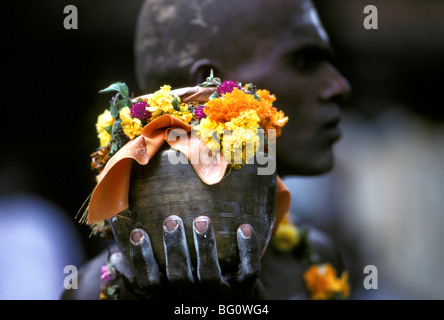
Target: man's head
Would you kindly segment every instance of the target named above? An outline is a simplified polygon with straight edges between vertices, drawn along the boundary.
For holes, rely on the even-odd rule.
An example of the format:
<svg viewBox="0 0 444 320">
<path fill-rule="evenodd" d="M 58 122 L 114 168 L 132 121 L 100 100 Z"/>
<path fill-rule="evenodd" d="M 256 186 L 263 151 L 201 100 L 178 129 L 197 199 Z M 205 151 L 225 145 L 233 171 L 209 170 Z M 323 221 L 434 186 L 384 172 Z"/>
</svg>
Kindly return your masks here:
<svg viewBox="0 0 444 320">
<path fill-rule="evenodd" d="M 141 89 L 145 92 L 153 92 L 166 82 L 174 87 L 192 86 L 201 82 L 208 76 L 211 69 L 223 80 L 233 80 L 245 83 L 252 82 L 259 88 L 267 89 L 278 98 L 274 104 L 290 118 L 277 142 L 278 174 L 315 175 L 330 171 L 333 165 L 332 145 L 340 138 L 338 124 L 342 116 L 338 103 L 348 95 L 350 89 L 347 82 L 330 63 L 331 51 L 328 37 L 319 20 L 316 10 L 310 0 L 186 0 L 147 0 L 142 8 L 136 32 L 136 72 Z"/>
</svg>

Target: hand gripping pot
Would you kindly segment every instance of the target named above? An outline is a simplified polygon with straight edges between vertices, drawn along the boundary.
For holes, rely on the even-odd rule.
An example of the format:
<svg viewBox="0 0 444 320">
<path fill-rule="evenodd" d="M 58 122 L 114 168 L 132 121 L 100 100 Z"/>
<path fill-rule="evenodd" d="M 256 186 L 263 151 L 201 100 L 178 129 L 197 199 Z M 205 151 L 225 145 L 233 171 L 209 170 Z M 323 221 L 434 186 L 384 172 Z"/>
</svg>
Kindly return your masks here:
<svg viewBox="0 0 444 320">
<path fill-rule="evenodd" d="M 192 263 L 196 264 L 196 256 L 193 238 L 193 221 L 197 216 L 206 215 L 211 219 L 215 235 L 219 262 L 222 270 L 226 272 L 236 272 L 239 262 L 236 233 L 239 225 L 247 223 L 252 226 L 259 242 L 259 248 L 264 252 L 271 235 L 275 214 L 276 192 L 276 174 L 266 175 L 258 175 L 257 170 L 260 165 L 256 163 L 245 165 L 240 169 L 234 170 L 227 169 L 226 175 L 219 183 L 212 185 L 205 184 L 198 176 L 190 163 L 171 164 L 169 160 L 172 152 L 176 157 L 178 152 L 164 145 L 156 154 L 147 167 L 134 162 L 131 171 L 129 194 L 129 209 L 110 219 L 113 233 L 119 247 L 129 259 L 130 251 L 130 233 L 135 228 L 141 228 L 145 230 L 150 238 L 156 260 L 161 270 L 165 268 L 165 259 L 163 239 L 163 221 L 170 215 L 176 215 L 182 218 L 186 232 L 186 238 Z M 184 161 L 189 161 L 184 155 L 180 154 Z"/>
</svg>

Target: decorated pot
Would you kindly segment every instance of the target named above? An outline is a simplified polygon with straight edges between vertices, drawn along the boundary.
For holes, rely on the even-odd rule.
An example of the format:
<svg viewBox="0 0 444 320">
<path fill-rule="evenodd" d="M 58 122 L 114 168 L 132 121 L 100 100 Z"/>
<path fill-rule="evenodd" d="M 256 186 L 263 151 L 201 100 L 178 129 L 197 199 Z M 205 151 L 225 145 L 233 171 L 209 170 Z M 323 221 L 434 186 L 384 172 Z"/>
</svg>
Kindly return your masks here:
<svg viewBox="0 0 444 320">
<path fill-rule="evenodd" d="M 243 224 L 250 224 L 254 230 L 262 255 L 266 248 L 273 230 L 289 207 L 289 197 L 275 171 L 276 166 L 275 159 L 264 152 L 275 155 L 275 141 L 289 118 L 272 106 L 276 98 L 267 89 L 257 89 L 255 85 L 228 80 L 223 82 L 212 74 L 199 86 L 171 90 L 170 85 L 164 85 L 156 92 L 130 99 L 128 87 L 123 83 L 115 83 L 100 92 L 116 94 L 110 102 L 110 107 L 99 116 L 96 126 L 101 147 L 93 154 L 91 167 L 98 172 L 96 185 L 90 197 L 88 207 L 81 219 L 92 225 L 93 232 L 106 230 L 104 222 L 109 222 L 118 246 L 130 260 L 130 233 L 137 228 L 145 230 L 150 238 L 156 260 L 160 268 L 165 270 L 165 259 L 163 239 L 163 223 L 168 216 L 177 215 L 183 220 L 191 261 L 196 266 L 196 256 L 193 235 L 193 220 L 203 214 L 211 219 L 215 236 L 219 262 L 223 272 L 236 272 L 240 261 L 237 245 L 237 228 Z M 198 162 L 208 156 L 217 160 L 213 163 Z"/>
</svg>

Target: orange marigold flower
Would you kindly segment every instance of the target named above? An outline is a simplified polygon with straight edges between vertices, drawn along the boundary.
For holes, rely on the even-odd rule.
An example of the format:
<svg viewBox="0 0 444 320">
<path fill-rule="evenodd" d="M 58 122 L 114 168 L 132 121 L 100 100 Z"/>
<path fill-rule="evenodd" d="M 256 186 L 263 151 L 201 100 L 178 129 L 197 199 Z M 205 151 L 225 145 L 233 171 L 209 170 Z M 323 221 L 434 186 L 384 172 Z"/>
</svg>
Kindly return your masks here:
<svg viewBox="0 0 444 320">
<path fill-rule="evenodd" d="M 255 99 L 253 95 L 245 93 L 241 90 L 235 88 L 232 92 L 225 94 L 223 98 L 214 99 L 209 101 L 204 109 L 204 112 L 208 118 L 215 122 L 222 123 L 228 122 L 237 117 L 244 111 L 249 110 L 255 110 L 260 118 L 259 126 L 263 129 L 268 138 L 268 130 L 271 129 L 276 130 L 276 137 L 281 136 L 281 128 L 287 123 L 288 119 L 282 111 L 278 111 L 272 105 L 276 98 L 275 96 L 270 94 L 269 90 L 258 90 L 256 93 L 260 99 L 259 101 Z"/>
<path fill-rule="evenodd" d="M 276 138 L 281 135 L 281 129 L 288 121 L 288 117 L 286 117 L 282 111 L 277 111 L 272 105 L 276 98 L 275 96 L 270 94 L 269 90 L 259 90 L 255 93 L 260 97 L 259 106 L 257 111 L 258 115 L 261 120 L 259 124 L 264 131 L 267 137 L 270 129 L 276 130 Z"/>
<path fill-rule="evenodd" d="M 232 92 L 225 94 L 223 98 L 219 98 L 211 100 L 205 105 L 204 112 L 208 118 L 215 122 L 224 123 L 230 121 L 234 118 L 238 117 L 242 111 L 245 111 L 251 109 L 256 110 L 259 105 L 259 101 L 255 100 L 253 95 L 247 94 L 241 90 L 234 88 Z"/>
<path fill-rule="evenodd" d="M 312 300 L 321 300 L 336 299 L 340 298 L 345 299 L 349 296 L 348 272 L 343 272 L 341 278 L 337 278 L 335 269 L 330 263 L 324 263 L 326 264 L 313 265 L 305 272 L 303 278 Z"/>
<path fill-rule="evenodd" d="M 265 103 L 270 106 L 271 106 L 276 99 L 275 95 L 271 95 L 269 91 L 264 89 L 260 89 L 262 90 L 257 90 L 256 93 L 260 98 L 261 100 L 261 102 Z"/>
</svg>

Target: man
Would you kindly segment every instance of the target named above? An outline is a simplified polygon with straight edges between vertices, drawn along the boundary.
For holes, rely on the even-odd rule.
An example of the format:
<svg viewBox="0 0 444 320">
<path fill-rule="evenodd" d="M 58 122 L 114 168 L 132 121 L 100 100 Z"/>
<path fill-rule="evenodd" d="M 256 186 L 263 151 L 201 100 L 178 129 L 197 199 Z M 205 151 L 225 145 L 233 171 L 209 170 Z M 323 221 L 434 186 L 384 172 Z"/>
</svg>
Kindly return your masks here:
<svg viewBox="0 0 444 320">
<path fill-rule="evenodd" d="M 285 128 L 277 146 L 279 175 L 291 174 L 304 175 L 322 174 L 330 170 L 333 164 L 332 145 L 339 137 L 337 126 L 341 118 L 341 113 L 337 104 L 349 93 L 349 85 L 330 63 L 331 49 L 328 37 L 320 22 L 313 4 L 309 1 L 225 1 L 219 4 L 209 1 L 190 2 L 170 1 L 156 3 L 146 2 L 140 14 L 136 37 L 136 71 L 142 92 L 152 92 L 158 89 L 159 84 L 170 83 L 174 88 L 201 83 L 213 68 L 220 79 L 232 79 L 245 83 L 252 82 L 260 88 L 266 88 L 277 97 L 276 105 L 290 118 L 290 125 Z"/>
<path fill-rule="evenodd" d="M 221 79 L 255 83 L 258 88 L 266 88 L 277 97 L 276 105 L 289 117 L 290 122 L 284 129 L 277 146 L 278 175 L 315 175 L 327 172 L 333 167 L 332 145 L 341 137 L 337 126 L 342 118 L 338 103 L 348 95 L 350 89 L 347 82 L 330 63 L 331 51 L 328 37 L 321 24 L 311 0 L 253 0 L 201 1 L 149 0 L 144 3 L 138 21 L 135 44 L 137 77 L 143 93 L 153 92 L 163 84 L 169 84 L 174 88 L 195 85 L 204 81 L 211 69 Z M 183 297 L 292 299 L 308 297 L 302 279 L 302 274 L 306 268 L 290 253 L 268 248 L 261 261 L 250 239 L 254 239 L 254 232 L 249 225 L 242 225 L 239 229 L 242 236 L 238 238 L 242 264 L 236 279 L 228 279 L 221 273 L 216 259 L 207 259 L 208 268 L 204 268 L 195 275 L 190 265 L 183 269 L 184 261 L 172 261 L 166 276 L 150 272 L 153 258 L 148 245 L 144 244 L 149 235 L 139 229 L 132 232 L 134 255 L 132 259 L 135 276 L 120 253 L 111 258 L 126 281 L 126 288 L 137 296 L 175 298 Z M 314 230 L 309 235 L 309 242 L 321 261 L 331 261 L 339 272 L 342 268 L 338 252 L 324 235 Z M 95 296 L 92 291 L 82 290 L 82 285 L 92 278 L 96 283 L 98 263 L 97 259 L 84 268 L 77 292 L 66 293 L 65 297 L 89 298 Z M 206 225 L 212 225 L 208 218 Z"/>
</svg>

